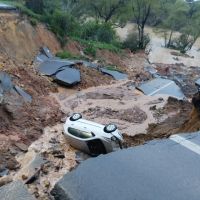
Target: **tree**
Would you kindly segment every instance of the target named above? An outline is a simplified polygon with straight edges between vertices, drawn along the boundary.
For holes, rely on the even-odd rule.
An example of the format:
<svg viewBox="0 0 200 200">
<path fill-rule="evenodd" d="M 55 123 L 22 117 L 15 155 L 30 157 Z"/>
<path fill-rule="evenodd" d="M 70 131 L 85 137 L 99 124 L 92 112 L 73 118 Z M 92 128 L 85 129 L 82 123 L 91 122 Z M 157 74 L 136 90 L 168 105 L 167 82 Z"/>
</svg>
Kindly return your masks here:
<svg viewBox="0 0 200 200">
<path fill-rule="evenodd" d="M 185 2 L 181 0 L 177 0 L 174 4 L 167 4 L 165 5 L 165 9 L 168 14 L 168 15 L 164 21 L 163 20 L 162 27 L 164 28 L 165 46 L 166 47 L 168 48 L 172 46 L 173 38 L 173 36 L 174 32 L 179 31 L 184 27 L 187 20 L 187 15 L 189 7 L 188 6 Z"/>
<path fill-rule="evenodd" d="M 34 12 L 38 14 L 42 14 L 44 11 L 44 0 L 26 0 L 25 3 L 26 7 L 30 9 Z"/>
<path fill-rule="evenodd" d="M 133 0 L 131 1 L 131 5 L 133 16 L 134 17 L 132 17 L 134 21 L 137 25 L 138 35 L 138 46 L 140 49 L 144 49 L 146 45 L 145 42 L 145 38 L 144 29 L 147 22 L 151 13 L 154 8 L 154 6 L 160 1 L 152 0 Z"/>
<path fill-rule="evenodd" d="M 88 8 L 89 10 L 88 14 L 91 16 L 94 16 L 98 19 L 102 20 L 106 23 L 112 21 L 118 21 L 118 18 L 119 20 L 121 14 L 123 14 L 122 10 L 123 12 L 124 7 L 126 7 L 129 0 L 87 0 L 83 1 L 87 10 Z"/>
<path fill-rule="evenodd" d="M 176 0 L 175 4 L 169 4 L 166 8 L 167 11 L 168 9 L 168 16 L 164 22 L 162 24 L 165 30 L 164 32 L 165 36 L 165 46 L 168 48 L 173 48 L 179 50 L 183 53 L 191 49 L 194 44 L 200 35 L 200 6 L 199 2 L 188 3 L 180 0 Z M 176 31 L 180 32 L 179 33 L 174 40 L 173 36 Z"/>
</svg>

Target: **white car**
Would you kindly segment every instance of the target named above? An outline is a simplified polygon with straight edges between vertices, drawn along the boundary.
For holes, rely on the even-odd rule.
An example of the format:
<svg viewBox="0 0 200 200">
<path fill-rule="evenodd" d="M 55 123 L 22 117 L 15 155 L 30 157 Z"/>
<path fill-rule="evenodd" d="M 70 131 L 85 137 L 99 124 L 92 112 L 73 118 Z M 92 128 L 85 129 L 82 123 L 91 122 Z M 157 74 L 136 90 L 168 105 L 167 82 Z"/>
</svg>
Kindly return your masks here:
<svg viewBox="0 0 200 200">
<path fill-rule="evenodd" d="M 67 119 L 65 124 L 64 125 L 64 134 L 71 145 L 76 148 L 93 156 L 96 156 L 100 154 L 105 154 L 113 151 L 123 147 L 122 146 L 123 138 L 116 125 L 114 124 L 109 124 L 105 126 L 94 122 L 83 119 L 82 120 L 82 115 L 78 113 L 76 113 Z"/>
</svg>

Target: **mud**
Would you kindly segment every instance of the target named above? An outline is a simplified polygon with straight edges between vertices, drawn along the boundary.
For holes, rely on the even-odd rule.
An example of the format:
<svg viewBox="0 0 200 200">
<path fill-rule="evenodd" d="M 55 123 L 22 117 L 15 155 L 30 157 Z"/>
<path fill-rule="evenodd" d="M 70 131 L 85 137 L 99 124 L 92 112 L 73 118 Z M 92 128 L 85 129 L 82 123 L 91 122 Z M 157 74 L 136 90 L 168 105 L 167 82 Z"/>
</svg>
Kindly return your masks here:
<svg viewBox="0 0 200 200">
<path fill-rule="evenodd" d="M 159 101 L 160 96 L 148 97 L 139 92 L 133 88 L 130 87 L 130 81 L 122 81 L 116 83 L 109 86 L 104 86 L 94 87 L 78 92 L 71 96 L 58 94 L 52 94 L 57 100 L 60 104 L 62 111 L 68 116 L 74 112 L 78 112 L 83 113 L 84 117 L 102 124 L 106 124 L 112 122 L 118 124 L 119 128 L 123 134 L 134 135 L 141 133 L 145 133 L 149 123 L 155 123 L 158 121 L 158 117 L 154 117 L 154 111 L 149 110 L 154 104 L 158 109 L 163 107 L 167 99 L 167 96 L 163 97 L 161 101 Z M 159 117 L 160 122 L 166 117 L 164 115 Z"/>
<path fill-rule="evenodd" d="M 53 187 L 58 180 L 63 177 L 63 175 L 72 170 L 77 165 L 76 150 L 69 145 L 66 140 L 62 134 L 63 130 L 63 124 L 59 124 L 51 128 L 49 127 L 45 128 L 43 135 L 28 148 L 28 152 L 24 155 L 18 156 L 17 159 L 21 166 L 20 170 L 16 173 L 15 172 L 14 180 L 20 180 L 25 182 L 30 176 L 30 171 L 34 170 L 32 166 L 33 166 L 33 160 L 39 155 L 43 157 L 46 161 L 44 165 L 37 164 L 38 167 L 41 168 L 38 174 L 36 179 L 30 184 L 28 184 L 29 191 L 38 199 L 44 200 L 45 199 L 50 199 L 50 192 Z"/>
<path fill-rule="evenodd" d="M 198 124 L 196 127 L 193 123 L 193 129 L 189 128 L 190 126 L 188 122 L 191 118 L 190 115 L 194 116 L 195 115 L 191 113 L 192 109 L 192 105 L 190 102 L 179 100 L 173 98 L 169 98 L 167 103 L 163 108 L 158 110 L 156 109 L 157 112 L 161 113 L 161 115 L 167 115 L 167 118 L 161 122 L 157 123 L 153 123 L 149 125 L 148 129 L 146 134 L 139 134 L 132 137 L 125 135 L 125 139 L 127 147 L 135 146 L 144 144 L 146 142 L 154 139 L 158 139 L 167 138 L 171 135 L 178 133 L 185 132 L 196 131 L 198 130 L 200 126 L 199 125 L 198 120 L 196 121 Z"/>
</svg>

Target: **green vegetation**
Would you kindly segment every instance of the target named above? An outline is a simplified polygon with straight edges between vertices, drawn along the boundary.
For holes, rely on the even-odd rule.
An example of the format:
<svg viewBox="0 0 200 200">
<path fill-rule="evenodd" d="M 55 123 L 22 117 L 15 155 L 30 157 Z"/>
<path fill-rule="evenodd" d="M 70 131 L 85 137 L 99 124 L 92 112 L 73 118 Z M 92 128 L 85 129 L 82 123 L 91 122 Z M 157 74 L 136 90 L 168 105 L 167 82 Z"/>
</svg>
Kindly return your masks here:
<svg viewBox="0 0 200 200">
<path fill-rule="evenodd" d="M 112 71 L 117 71 L 122 73 L 124 72 L 117 67 L 117 66 L 110 65 L 105 68 Z"/>
<path fill-rule="evenodd" d="M 132 51 L 136 51 L 139 49 L 144 49 L 150 40 L 148 36 L 145 32 L 145 26 L 148 25 L 162 29 L 166 47 L 177 49 L 184 53 L 190 49 L 196 41 L 200 35 L 200 1 L 168 0 L 11 0 L 5 1 L 13 4 L 24 14 L 28 16 L 32 25 L 36 26 L 38 21 L 41 21 L 47 24 L 50 29 L 55 33 L 63 46 L 67 42 L 67 38 L 73 38 L 85 46 L 84 52 L 89 55 L 95 56 L 97 49 L 106 49 L 115 52 L 120 52 L 120 48 L 128 48 Z M 132 33 L 130 33 L 126 41 L 121 45 L 116 35 L 114 27 L 126 24 L 129 20 L 136 24 L 136 30 Z M 178 30 L 179 35 L 175 34 Z"/>
<path fill-rule="evenodd" d="M 63 52 L 58 52 L 56 55 L 56 56 L 61 58 L 64 59 L 81 59 L 84 57 L 71 54 L 69 51 L 61 51 Z"/>
</svg>

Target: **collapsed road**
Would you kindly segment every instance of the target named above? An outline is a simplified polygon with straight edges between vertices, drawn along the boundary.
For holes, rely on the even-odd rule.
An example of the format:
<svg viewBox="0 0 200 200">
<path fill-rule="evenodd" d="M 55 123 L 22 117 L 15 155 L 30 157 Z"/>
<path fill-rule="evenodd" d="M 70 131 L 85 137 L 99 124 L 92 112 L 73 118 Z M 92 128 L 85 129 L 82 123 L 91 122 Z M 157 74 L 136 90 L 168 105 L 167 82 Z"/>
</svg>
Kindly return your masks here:
<svg viewBox="0 0 200 200">
<path fill-rule="evenodd" d="M 99 71 L 103 74 L 106 74 L 112 77 L 116 80 L 123 80 L 128 78 L 128 75 L 118 71 L 106 69 L 105 67 L 102 67 L 95 63 L 79 60 L 73 60 L 61 59 L 53 56 L 53 55 L 50 50 L 46 47 L 42 47 L 40 52 L 37 56 L 35 60 L 35 61 L 40 63 L 39 64 L 38 71 L 42 74 L 47 76 L 51 76 L 55 81 L 63 85 L 70 86 L 72 86 L 76 84 L 81 82 L 81 76 L 80 72 L 77 68 L 76 70 L 76 65 L 83 65 L 83 66 L 95 69 Z"/>
<path fill-rule="evenodd" d="M 55 186 L 51 193 L 55 198 L 57 200 L 94 200 L 92 199 L 99 200 L 104 199 L 115 200 L 122 199 L 127 200 L 132 199 L 147 200 L 159 199 L 166 200 L 171 199 L 176 200 L 186 200 L 190 199 L 194 200 L 198 200 L 200 195 L 200 173 L 199 169 L 200 161 L 200 132 L 196 132 L 192 134 L 173 135 L 169 139 L 152 141 L 142 146 L 120 151 L 110 154 L 87 160 L 83 163 L 75 170 L 65 175 Z"/>
</svg>

